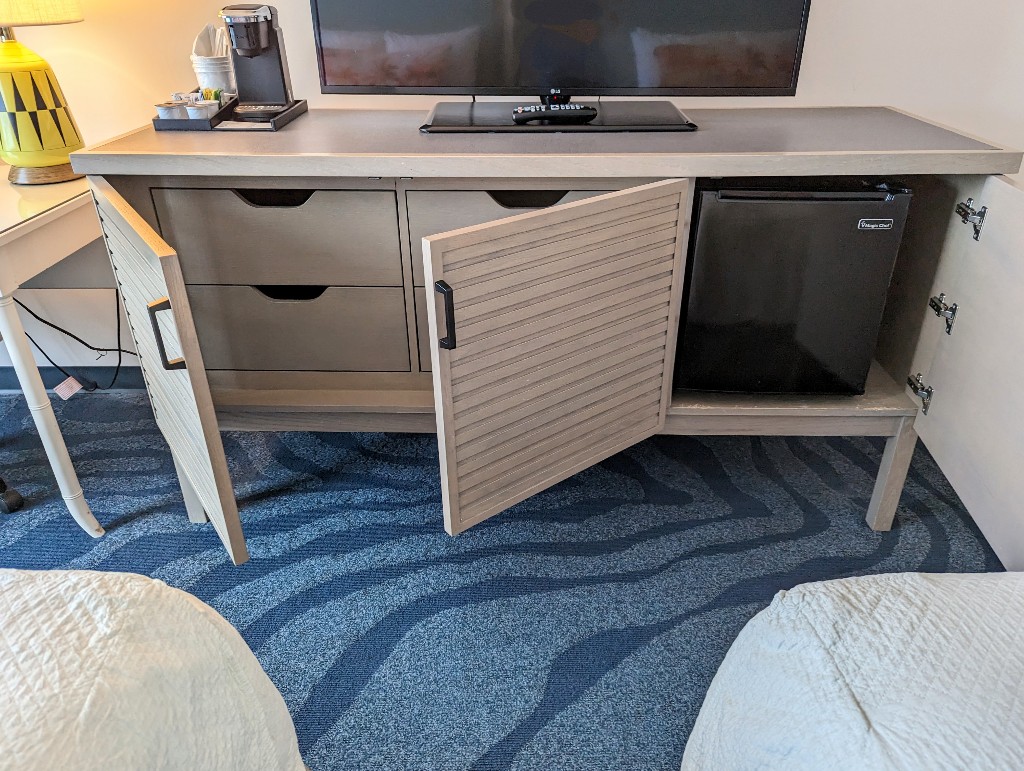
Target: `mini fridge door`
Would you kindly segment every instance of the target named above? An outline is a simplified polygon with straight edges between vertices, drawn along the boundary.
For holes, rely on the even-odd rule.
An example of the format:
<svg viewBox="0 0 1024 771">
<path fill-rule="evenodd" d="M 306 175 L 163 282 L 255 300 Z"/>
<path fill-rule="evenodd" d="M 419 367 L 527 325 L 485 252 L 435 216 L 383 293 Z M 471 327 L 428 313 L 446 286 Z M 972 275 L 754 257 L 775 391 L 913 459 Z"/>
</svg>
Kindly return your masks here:
<svg viewBox="0 0 1024 771">
<path fill-rule="evenodd" d="M 910 193 L 869 189 L 862 192 L 738 190 L 703 190 L 699 199 L 685 319 L 675 379 L 675 388 L 734 392 L 862 394 L 874 352 L 888 288 L 911 198 Z"/>
</svg>

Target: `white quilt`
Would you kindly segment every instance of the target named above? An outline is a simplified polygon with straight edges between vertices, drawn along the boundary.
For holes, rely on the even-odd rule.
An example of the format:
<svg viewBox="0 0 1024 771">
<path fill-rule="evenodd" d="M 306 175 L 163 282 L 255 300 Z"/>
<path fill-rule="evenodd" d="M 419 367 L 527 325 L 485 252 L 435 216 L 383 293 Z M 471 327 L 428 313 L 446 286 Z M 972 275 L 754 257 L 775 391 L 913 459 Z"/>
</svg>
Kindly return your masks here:
<svg viewBox="0 0 1024 771">
<path fill-rule="evenodd" d="M 685 751 L 682 769 L 1020 769 L 1024 762 L 1024 573 L 965 575 L 891 574 L 803 585 L 777 595 L 770 606 L 747 624 L 729 651 L 710 688 Z"/>
<path fill-rule="evenodd" d="M 213 610 L 190 595 L 143 576 L 83 571 L 0 571 L 0 768 L 25 770 L 92 769 L 106 771 L 152 769 L 258 769 L 303 770 L 294 728 L 283 700 L 237 632 Z"/>
</svg>

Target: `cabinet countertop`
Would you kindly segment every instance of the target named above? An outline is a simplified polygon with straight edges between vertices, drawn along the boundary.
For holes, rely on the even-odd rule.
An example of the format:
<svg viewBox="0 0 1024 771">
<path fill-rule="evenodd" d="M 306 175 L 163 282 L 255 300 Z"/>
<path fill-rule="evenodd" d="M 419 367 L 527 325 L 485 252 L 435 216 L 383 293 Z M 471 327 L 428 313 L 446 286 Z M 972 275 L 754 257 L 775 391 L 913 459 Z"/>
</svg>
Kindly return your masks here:
<svg viewBox="0 0 1024 771">
<path fill-rule="evenodd" d="M 278 132 L 155 132 L 151 125 L 72 155 L 75 171 L 97 175 L 244 176 L 292 177 L 567 178 L 832 175 L 851 174 L 1015 174 L 1021 167 L 1022 153 L 985 142 L 886 107 L 847 107 L 843 108 L 774 108 L 686 110 L 701 129 L 691 133 L 422 134 L 417 130 L 427 115 L 422 111 L 312 110 Z"/>
</svg>

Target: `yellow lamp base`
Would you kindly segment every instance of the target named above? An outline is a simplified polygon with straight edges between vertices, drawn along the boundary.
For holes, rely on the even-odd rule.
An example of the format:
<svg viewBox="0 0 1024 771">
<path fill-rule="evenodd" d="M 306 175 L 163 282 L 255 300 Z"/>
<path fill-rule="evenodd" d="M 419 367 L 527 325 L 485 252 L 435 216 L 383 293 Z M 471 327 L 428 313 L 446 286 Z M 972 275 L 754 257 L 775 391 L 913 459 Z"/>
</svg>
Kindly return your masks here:
<svg viewBox="0 0 1024 771">
<path fill-rule="evenodd" d="M 50 184 L 70 181 L 83 178 L 85 175 L 74 172 L 70 163 L 66 163 L 51 166 L 37 167 L 22 167 L 12 166 L 7 177 L 11 183 L 21 185 L 31 185 Z"/>
<path fill-rule="evenodd" d="M 69 154 L 83 147 L 81 137 L 53 71 L 41 57 L 13 39 L 0 40 L 0 158 L 11 166 L 9 180 L 16 184 L 49 184 L 79 178 L 69 164 Z"/>
</svg>

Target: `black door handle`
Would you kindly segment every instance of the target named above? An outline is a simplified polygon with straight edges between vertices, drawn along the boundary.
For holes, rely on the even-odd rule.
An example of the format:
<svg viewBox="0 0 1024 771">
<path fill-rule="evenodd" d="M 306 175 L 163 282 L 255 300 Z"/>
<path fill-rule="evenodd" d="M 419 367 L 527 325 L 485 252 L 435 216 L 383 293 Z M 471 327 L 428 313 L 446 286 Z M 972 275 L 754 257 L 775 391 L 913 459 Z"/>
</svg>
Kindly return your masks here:
<svg viewBox="0 0 1024 771">
<path fill-rule="evenodd" d="M 456 339 L 455 316 L 453 290 L 444 280 L 435 281 L 435 291 L 441 293 L 444 299 L 446 328 L 447 336 L 439 339 L 438 344 L 441 348 L 452 350 L 456 348 Z"/>
<path fill-rule="evenodd" d="M 161 311 L 170 310 L 171 306 L 170 301 L 168 297 L 164 297 L 148 304 L 147 309 L 151 322 L 155 339 L 163 368 L 168 371 L 186 369 L 186 361 L 182 358 L 178 358 L 172 361 L 168 360 L 165 346 L 157 318 L 157 313 Z"/>
</svg>

